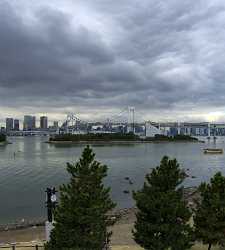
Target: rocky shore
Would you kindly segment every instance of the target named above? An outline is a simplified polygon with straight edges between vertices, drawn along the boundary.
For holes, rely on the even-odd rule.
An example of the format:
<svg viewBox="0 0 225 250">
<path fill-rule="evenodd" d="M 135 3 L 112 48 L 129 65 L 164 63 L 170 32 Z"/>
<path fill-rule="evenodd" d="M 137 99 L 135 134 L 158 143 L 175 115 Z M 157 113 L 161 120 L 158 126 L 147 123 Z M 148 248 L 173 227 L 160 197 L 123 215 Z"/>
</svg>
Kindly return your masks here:
<svg viewBox="0 0 225 250">
<path fill-rule="evenodd" d="M 2 142 L 0 142 L 0 146 L 4 146 L 11 143 L 8 142 L 6 141 Z"/>
<path fill-rule="evenodd" d="M 19 230 L 28 228 L 33 227 L 37 227 L 44 226 L 45 224 L 45 220 L 41 219 L 39 220 L 32 220 L 28 221 L 24 220 L 20 222 L 14 223 L 4 224 L 0 225 L 0 232 L 4 231 Z M 134 221 L 135 219 L 135 214 L 137 210 L 136 206 L 131 208 L 117 209 L 116 209 L 112 212 L 111 216 L 116 218 L 117 219 L 117 223 L 121 224 L 124 223 L 130 223 Z M 199 193 L 197 189 L 197 187 L 189 187 L 184 189 L 184 199 L 187 200 L 188 204 L 190 208 L 194 208 L 195 206 L 195 199 L 199 200 L 200 198 Z"/>
</svg>

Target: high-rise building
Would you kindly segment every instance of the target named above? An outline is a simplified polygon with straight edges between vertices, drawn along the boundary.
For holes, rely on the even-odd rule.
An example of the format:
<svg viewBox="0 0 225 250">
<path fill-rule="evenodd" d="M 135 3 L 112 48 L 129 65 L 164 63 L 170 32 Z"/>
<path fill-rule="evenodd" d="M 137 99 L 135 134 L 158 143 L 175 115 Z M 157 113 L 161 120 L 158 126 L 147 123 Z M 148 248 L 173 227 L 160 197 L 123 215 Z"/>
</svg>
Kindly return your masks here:
<svg viewBox="0 0 225 250">
<path fill-rule="evenodd" d="M 32 116 L 30 116 L 26 115 L 25 117 L 24 115 L 23 129 L 26 130 L 32 130 Z"/>
<path fill-rule="evenodd" d="M 19 121 L 20 120 L 16 119 L 14 121 L 14 129 L 15 131 L 19 131 Z"/>
<path fill-rule="evenodd" d="M 26 115 L 25 117 L 24 115 L 24 119 L 23 128 L 25 130 L 32 130 L 36 128 L 36 117 L 34 116 Z"/>
<path fill-rule="evenodd" d="M 6 132 L 12 131 L 13 129 L 13 118 L 6 118 Z"/>
<path fill-rule="evenodd" d="M 48 127 L 48 118 L 46 116 L 42 116 L 41 118 L 40 116 L 40 128 L 43 129 L 47 129 Z"/>
<path fill-rule="evenodd" d="M 36 117 L 34 116 L 32 116 L 32 129 L 36 129 Z"/>
</svg>

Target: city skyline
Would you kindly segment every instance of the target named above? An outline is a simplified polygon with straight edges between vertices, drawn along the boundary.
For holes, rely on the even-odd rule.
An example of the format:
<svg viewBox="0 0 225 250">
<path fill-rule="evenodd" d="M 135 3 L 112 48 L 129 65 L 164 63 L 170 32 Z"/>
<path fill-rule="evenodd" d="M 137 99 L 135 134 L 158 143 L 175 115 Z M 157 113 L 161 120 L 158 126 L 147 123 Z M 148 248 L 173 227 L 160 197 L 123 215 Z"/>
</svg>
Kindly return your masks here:
<svg viewBox="0 0 225 250">
<path fill-rule="evenodd" d="M 41 128 L 41 118 L 43 117 L 47 117 L 47 124 L 50 126 L 54 126 L 55 121 L 56 122 L 60 124 L 58 125 L 62 125 L 66 120 L 68 114 L 62 114 L 61 119 L 53 119 L 57 117 L 47 114 L 43 115 L 43 113 L 39 114 L 23 114 L 23 115 L 18 117 L 18 116 L 11 115 L 4 117 L 0 120 L 0 127 L 6 127 L 6 120 L 8 119 L 12 119 L 18 121 L 19 121 L 19 125 L 20 129 L 23 129 L 24 119 L 25 116 L 28 116 L 35 117 L 35 120 L 36 128 Z M 202 120 L 198 118 L 196 119 L 192 118 L 188 119 L 189 118 L 178 120 L 180 119 L 174 119 L 171 115 L 171 118 L 162 118 L 158 120 L 150 119 L 143 120 L 139 115 L 135 113 L 135 122 L 138 123 L 144 123 L 149 121 L 163 123 L 170 123 L 170 122 L 174 123 L 178 122 L 185 123 L 212 123 L 225 124 L 225 117 L 220 119 L 211 119 L 213 120 L 206 119 L 202 119 Z M 84 115 L 80 114 L 79 113 L 78 118 L 80 118 L 84 117 L 83 122 L 92 123 L 107 123 L 110 119 L 110 115 L 107 117 L 102 117 L 98 119 L 96 119 L 92 118 L 92 120 L 88 119 L 88 117 L 85 113 Z M 118 120 L 115 120 L 115 116 L 113 113 L 112 118 L 114 117 L 111 121 L 112 123 L 125 122 L 125 123 L 130 121 L 128 121 L 128 114 L 126 114 L 121 117 L 118 116 Z"/>
<path fill-rule="evenodd" d="M 207 1 L 202 0 L 183 2 L 178 0 L 166 1 L 129 0 L 104 2 L 98 0 L 76 1 L 69 0 L 65 1 L 54 0 L 49 3 L 43 0 L 37 2 L 22 0 L 6 0 L 0 3 L 0 30 L 1 34 L 0 51 L 1 55 L 0 62 L 0 124 L 4 122 L 5 117 L 17 117 L 21 119 L 24 114 L 33 114 L 40 117 L 43 110 L 47 113 L 50 121 L 63 120 L 67 113 L 77 113 L 84 120 L 100 120 L 109 115 L 120 111 L 124 106 L 136 106 L 140 120 L 220 121 L 225 121 L 225 89 L 224 85 L 225 71 L 223 66 L 225 61 L 224 50 L 225 2 L 221 0 Z"/>
<path fill-rule="evenodd" d="M 81 134 L 83 135 L 88 133 L 97 134 L 101 133 L 105 134 L 112 133 L 128 133 L 132 132 L 136 135 L 152 138 L 159 135 L 172 137 L 177 135 L 194 136 L 204 136 L 208 138 L 218 136 L 225 136 L 225 123 L 212 123 L 204 122 L 200 123 L 180 122 L 163 122 L 165 123 L 150 121 L 146 121 L 143 123 L 137 122 L 133 119 L 134 117 L 135 111 L 134 107 L 130 107 L 128 110 L 130 117 L 124 123 L 109 120 L 102 123 L 90 122 L 81 121 L 77 116 L 71 114 L 67 116 L 67 120 L 60 124 L 59 121 L 54 121 L 52 125 L 48 125 L 48 116 L 40 116 L 38 121 L 35 116 L 29 115 L 24 115 L 22 129 L 19 120 L 11 117 L 5 118 L 5 127 L 0 127 L 0 133 L 10 136 L 42 136 L 62 134 L 68 133 L 73 134 Z M 37 123 L 39 120 L 39 126 Z"/>
<path fill-rule="evenodd" d="M 43 116 L 43 115 L 39 117 L 35 115 L 24 115 L 23 118 L 14 117 L 12 116 L 4 118 L 6 119 L 2 122 L 0 122 L 0 127 L 5 127 L 7 131 L 7 126 L 9 129 L 10 130 L 19 130 L 23 129 L 27 130 L 39 128 L 42 129 L 46 129 L 50 127 L 48 126 L 53 126 L 60 122 L 60 121 L 57 120 L 49 121 L 48 116 Z M 8 122 L 8 127 L 7 125 Z"/>
</svg>

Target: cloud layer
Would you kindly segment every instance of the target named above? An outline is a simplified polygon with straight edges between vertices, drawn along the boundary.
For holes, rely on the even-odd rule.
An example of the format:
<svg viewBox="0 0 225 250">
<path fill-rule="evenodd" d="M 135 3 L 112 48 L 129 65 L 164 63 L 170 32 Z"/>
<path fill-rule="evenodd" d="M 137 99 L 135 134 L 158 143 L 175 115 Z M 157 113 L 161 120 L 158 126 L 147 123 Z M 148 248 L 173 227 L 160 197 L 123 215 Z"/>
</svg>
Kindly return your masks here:
<svg viewBox="0 0 225 250">
<path fill-rule="evenodd" d="M 17 116 L 22 117 L 23 113 L 49 114 L 52 119 L 62 119 L 67 112 L 73 112 L 88 120 L 98 119 L 110 116 L 127 106 L 135 106 L 139 119 L 182 120 L 191 120 L 212 119 L 225 120 L 222 113 L 225 109 L 225 69 L 225 4 L 223 0 L 211 1 L 200 0 L 186 1 L 174 0 L 168 1 L 150 0 L 136 0 L 106 1 L 97 0 L 75 1 L 63 1 L 53 0 L 49 5 L 42 1 L 37 2 L 25 0 L 15 1 L 3 0 L 0 4 L 0 118 L 7 116 Z"/>
</svg>

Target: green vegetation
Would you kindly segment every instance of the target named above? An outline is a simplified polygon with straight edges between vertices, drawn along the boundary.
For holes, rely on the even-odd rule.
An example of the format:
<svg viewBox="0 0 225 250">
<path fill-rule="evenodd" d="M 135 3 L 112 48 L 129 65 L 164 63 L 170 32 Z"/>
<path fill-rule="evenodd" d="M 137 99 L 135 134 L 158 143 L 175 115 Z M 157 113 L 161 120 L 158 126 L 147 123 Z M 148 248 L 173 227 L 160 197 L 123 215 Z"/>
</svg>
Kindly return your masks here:
<svg viewBox="0 0 225 250">
<path fill-rule="evenodd" d="M 135 135 L 132 133 L 125 134 L 121 133 L 101 133 L 95 134 L 89 133 L 87 134 L 78 134 L 74 135 L 70 134 L 66 134 L 56 135 L 55 137 L 51 138 L 50 137 L 50 142 L 58 141 L 65 142 L 70 142 L 91 141 L 120 141 L 138 141 L 142 142 L 167 141 L 171 142 L 182 141 L 198 141 L 198 139 L 185 135 L 177 135 L 173 137 L 166 136 L 162 135 L 155 135 L 155 137 L 149 137 L 145 139 L 140 138 L 139 136 Z"/>
<path fill-rule="evenodd" d="M 4 134 L 0 134 L 0 142 L 5 142 L 6 140 L 6 136 Z"/>
<path fill-rule="evenodd" d="M 140 140 L 138 136 L 137 136 L 132 133 L 127 134 L 117 133 L 103 133 L 95 134 L 90 133 L 86 134 L 79 134 L 75 135 L 67 134 L 57 135 L 53 138 L 50 138 L 50 141 L 70 141 L 74 142 L 85 141 L 131 141 Z"/>
<path fill-rule="evenodd" d="M 71 176 L 70 183 L 66 185 L 62 185 L 60 189 L 60 201 L 55 213 L 55 227 L 51 233 L 50 242 L 46 244 L 45 249 L 48 250 L 76 249 L 85 250 L 86 249 L 98 250 L 103 249 L 105 242 L 110 241 L 111 232 L 107 229 L 115 223 L 108 214 L 115 206 L 110 197 L 110 188 L 104 188 L 103 179 L 107 174 L 107 166 L 95 161 L 95 155 L 90 147 L 88 145 L 84 150 L 80 159 L 76 164 L 67 163 L 67 171 Z"/>
<path fill-rule="evenodd" d="M 219 171 L 211 180 L 210 184 L 202 183 L 199 188 L 201 196 L 201 202 L 197 203 L 196 215 L 194 216 L 195 230 L 196 235 L 197 239 L 202 241 L 204 244 L 208 244 L 208 250 L 210 250 L 213 245 L 225 245 L 225 178 Z"/>
<path fill-rule="evenodd" d="M 187 205 L 183 198 L 183 187 L 180 186 L 185 178 L 185 173 L 180 168 L 176 160 L 177 159 L 171 160 L 165 156 L 161 161 L 160 166 L 156 167 L 151 173 L 146 176 L 146 182 L 141 190 L 133 193 L 133 197 L 136 202 L 136 204 L 138 211 L 133 233 L 135 241 L 142 247 L 147 250 L 165 250 L 169 249 L 174 250 L 181 250 L 190 249 L 193 244 L 193 232 L 191 227 L 188 223 L 191 217 L 191 213 L 187 207 Z"/>
<path fill-rule="evenodd" d="M 190 136 L 188 135 L 176 135 L 172 137 L 172 136 L 159 135 L 155 135 L 155 137 L 153 138 L 146 138 L 146 140 L 155 141 L 169 141 L 173 142 L 180 141 L 198 141 L 198 139 Z"/>
</svg>

